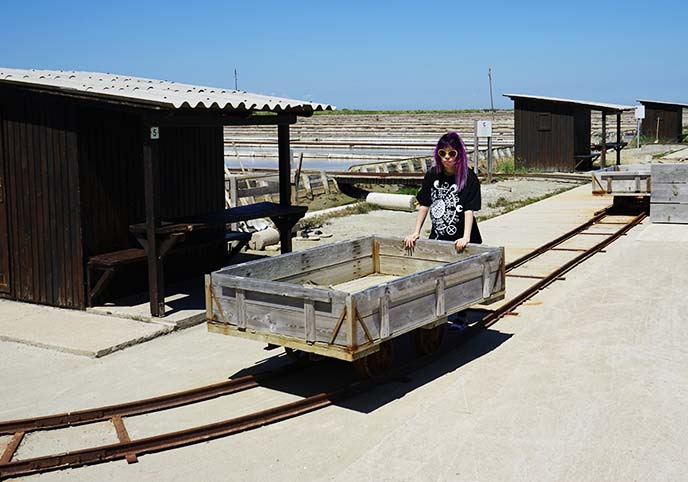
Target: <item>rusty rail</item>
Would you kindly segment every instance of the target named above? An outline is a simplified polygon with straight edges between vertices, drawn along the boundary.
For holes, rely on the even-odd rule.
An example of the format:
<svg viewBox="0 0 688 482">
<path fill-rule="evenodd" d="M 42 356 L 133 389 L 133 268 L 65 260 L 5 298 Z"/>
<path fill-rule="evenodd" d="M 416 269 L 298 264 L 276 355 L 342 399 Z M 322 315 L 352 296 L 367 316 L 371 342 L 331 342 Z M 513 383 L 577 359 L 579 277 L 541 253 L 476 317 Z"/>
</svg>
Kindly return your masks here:
<svg viewBox="0 0 688 482">
<path fill-rule="evenodd" d="M 137 401 L 97 408 L 40 417 L 9 421 L 0 423 L 0 434 L 13 434 L 19 432 L 27 432 L 54 429 L 109 420 L 114 416 L 124 417 L 168 409 L 211 399 L 256 387 L 259 383 L 275 375 L 270 374 L 259 376 L 249 375 L 219 383 L 189 390 Z"/>
<path fill-rule="evenodd" d="M 301 400 L 247 415 L 189 429 L 135 440 L 129 439 L 122 417 L 141 414 L 201 401 L 258 386 L 260 382 L 279 375 L 291 367 L 264 374 L 247 376 L 208 386 L 130 403 L 36 418 L 0 423 L 0 433 L 15 434 L 0 459 L 0 479 L 123 459 L 135 464 L 139 455 L 157 452 L 231 435 L 288 419 L 326 407 L 360 392 L 423 366 L 457 348 L 452 346 L 402 366 L 380 379 L 353 383 L 336 391 L 314 395 Z M 119 443 L 84 449 L 59 454 L 12 461 L 14 452 L 27 432 L 95 422 L 111 419 L 118 433 Z M 479 323 L 472 325 L 461 334 L 457 342 L 461 344 L 495 323 L 505 315 L 582 262 L 600 251 L 638 224 L 647 216 L 647 212 L 642 212 L 607 238 L 569 261 L 499 308 L 486 313 Z M 510 264 L 510 270 L 549 250 L 595 223 L 608 214 L 608 208 L 585 223 Z"/>
<path fill-rule="evenodd" d="M 629 222 L 605 239 L 561 266 L 517 296 L 497 309 L 485 316 L 479 324 L 483 327 L 488 327 L 494 324 L 502 317 L 523 303 L 537 294 L 541 290 L 561 277 L 576 266 L 595 254 L 601 251 L 607 246 L 620 237 L 647 217 L 647 212 L 641 212 Z M 533 256 L 527 259 L 532 259 Z"/>
</svg>

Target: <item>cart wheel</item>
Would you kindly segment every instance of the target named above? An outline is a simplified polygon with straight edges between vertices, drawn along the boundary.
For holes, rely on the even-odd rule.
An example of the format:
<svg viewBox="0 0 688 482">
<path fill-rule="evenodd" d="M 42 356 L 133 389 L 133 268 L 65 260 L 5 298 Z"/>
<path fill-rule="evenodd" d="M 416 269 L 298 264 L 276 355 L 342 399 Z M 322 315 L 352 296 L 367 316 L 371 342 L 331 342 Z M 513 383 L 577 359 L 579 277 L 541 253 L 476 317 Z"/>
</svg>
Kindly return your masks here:
<svg viewBox="0 0 688 482">
<path fill-rule="evenodd" d="M 292 360 L 297 363 L 306 363 L 310 360 L 309 353 L 301 350 L 289 348 L 290 347 L 285 347 L 285 352 L 288 357 Z"/>
<path fill-rule="evenodd" d="M 422 356 L 430 354 L 437 351 L 441 346 L 446 334 L 448 324 L 444 323 L 429 329 L 416 329 L 412 334 L 413 347 L 418 356 Z"/>
<path fill-rule="evenodd" d="M 391 368 L 393 361 L 393 354 L 392 345 L 390 341 L 381 343 L 379 351 L 362 358 L 353 361 L 353 365 L 358 375 L 362 378 L 372 378 L 382 376 Z"/>
</svg>

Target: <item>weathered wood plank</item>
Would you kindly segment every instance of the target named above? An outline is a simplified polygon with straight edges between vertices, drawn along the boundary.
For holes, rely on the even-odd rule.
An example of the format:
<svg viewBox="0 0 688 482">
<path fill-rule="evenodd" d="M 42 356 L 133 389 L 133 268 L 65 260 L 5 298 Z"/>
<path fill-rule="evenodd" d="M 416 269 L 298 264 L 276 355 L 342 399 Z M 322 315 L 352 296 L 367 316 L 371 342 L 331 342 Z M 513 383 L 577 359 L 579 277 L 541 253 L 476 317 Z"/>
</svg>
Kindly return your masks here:
<svg viewBox="0 0 688 482">
<path fill-rule="evenodd" d="M 688 223 L 688 204 L 671 204 L 651 203 L 650 212 L 651 221 L 654 223 L 662 223 L 683 224 Z"/>
<path fill-rule="evenodd" d="M 333 285 L 332 288 L 341 291 L 349 293 L 356 293 L 375 286 L 392 281 L 400 277 L 396 275 L 390 275 L 371 273 L 371 274 Z"/>
<path fill-rule="evenodd" d="M 243 263 L 225 268 L 215 273 L 252 278 L 258 278 L 266 280 L 278 280 L 298 276 L 306 272 L 326 267 L 341 262 L 368 256 L 372 256 L 372 239 L 369 237 L 339 242 L 281 255 L 278 262 L 273 261 L 277 258 L 269 258 Z"/>
<path fill-rule="evenodd" d="M 653 186 L 656 184 L 681 184 L 688 183 L 688 164 L 651 164 L 651 173 Z"/>
<path fill-rule="evenodd" d="M 374 265 L 373 237 L 368 237 L 369 243 L 359 243 L 359 247 L 345 246 L 348 242 L 340 243 L 335 251 L 314 248 L 303 252 L 306 256 L 285 255 L 267 260 L 276 265 L 289 256 L 293 264 L 282 273 L 309 266 L 309 276 L 326 280 L 334 275 L 344 278 L 352 290 L 362 290 L 350 295 L 341 290 L 300 285 L 258 277 L 281 272 L 264 265 L 255 270 L 255 264 L 236 270 L 226 269 L 212 274 L 209 288 L 215 294 L 211 309 L 212 321 L 224 320 L 227 325 L 238 325 L 242 308 L 246 326 L 241 333 L 250 332 L 255 339 L 273 339 L 286 340 L 306 351 L 323 353 L 328 356 L 341 357 L 341 348 L 346 347 L 352 357 L 375 350 L 379 342 L 420 327 L 434 325 L 451 313 L 481 301 L 504 296 L 504 249 L 476 246 L 463 253 L 456 253 L 452 243 L 428 241 L 410 256 L 400 245 L 401 239 L 375 237 L 380 247 L 380 270 L 384 271 L 385 263 L 395 264 L 397 270 L 412 272 L 404 277 L 359 277 L 353 266 L 358 262 L 371 271 Z M 312 255 L 314 251 L 336 254 L 323 261 Z M 321 346 L 311 349 L 307 347 L 332 342 L 332 356 Z M 367 251 L 365 259 L 350 261 L 352 252 L 361 257 L 364 245 Z M 228 275 L 231 272 L 252 273 L 249 277 Z M 289 280 L 308 278 L 295 273 Z M 433 260 L 432 255 L 452 261 Z M 392 248 L 385 252 L 384 245 Z"/>
<path fill-rule="evenodd" d="M 335 287 L 341 283 L 345 283 L 374 273 L 373 260 L 371 256 L 367 256 L 348 260 L 321 268 L 304 271 L 296 275 L 275 280 L 293 283 L 327 287 L 331 289 L 339 289 Z M 330 262 L 336 261 L 332 258 Z"/>
<path fill-rule="evenodd" d="M 679 183 L 669 184 L 657 183 L 654 184 L 651 199 L 651 203 L 688 203 L 688 183 Z"/>
<path fill-rule="evenodd" d="M 213 273 L 213 281 L 224 287 L 275 295 L 293 298 L 303 298 L 315 301 L 330 302 L 333 297 L 341 297 L 347 294 L 331 290 L 314 287 L 309 287 L 297 284 L 287 283 L 257 279 Z"/>
</svg>

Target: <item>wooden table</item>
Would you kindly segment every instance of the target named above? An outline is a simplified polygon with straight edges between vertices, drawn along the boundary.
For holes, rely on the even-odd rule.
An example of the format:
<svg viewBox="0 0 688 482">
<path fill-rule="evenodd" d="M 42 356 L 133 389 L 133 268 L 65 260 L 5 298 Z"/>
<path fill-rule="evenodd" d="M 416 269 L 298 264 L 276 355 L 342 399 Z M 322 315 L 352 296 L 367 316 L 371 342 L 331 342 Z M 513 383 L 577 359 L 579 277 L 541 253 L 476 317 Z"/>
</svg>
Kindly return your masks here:
<svg viewBox="0 0 688 482">
<path fill-rule="evenodd" d="M 164 303 L 163 258 L 178 241 L 185 239 L 192 233 L 216 231 L 226 233 L 226 228 L 229 224 L 261 218 L 269 218 L 276 226 L 280 232 L 281 248 L 282 253 L 291 251 L 291 228 L 306 214 L 307 206 L 289 206 L 268 202 L 262 202 L 199 215 L 179 218 L 160 222 L 153 230 L 155 250 L 151 250 L 151 243 L 147 223 L 139 223 L 130 226 L 130 231 L 136 238 L 146 252 L 149 262 L 149 290 L 151 302 L 151 315 L 164 317 Z"/>
</svg>

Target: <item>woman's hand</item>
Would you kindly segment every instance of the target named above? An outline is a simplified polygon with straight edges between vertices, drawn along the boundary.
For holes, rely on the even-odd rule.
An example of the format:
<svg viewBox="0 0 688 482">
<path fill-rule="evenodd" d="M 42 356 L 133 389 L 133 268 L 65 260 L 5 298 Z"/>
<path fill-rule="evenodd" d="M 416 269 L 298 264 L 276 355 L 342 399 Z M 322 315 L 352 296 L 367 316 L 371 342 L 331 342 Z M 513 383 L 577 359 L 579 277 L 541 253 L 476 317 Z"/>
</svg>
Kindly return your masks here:
<svg viewBox="0 0 688 482">
<path fill-rule="evenodd" d="M 407 248 L 413 248 L 415 245 L 415 241 L 420 238 L 420 234 L 416 231 L 410 235 L 406 236 L 404 240 L 406 249 Z"/>
<path fill-rule="evenodd" d="M 469 238 L 465 237 L 457 239 L 454 243 L 457 251 L 463 251 L 468 243 L 469 243 Z"/>
</svg>

